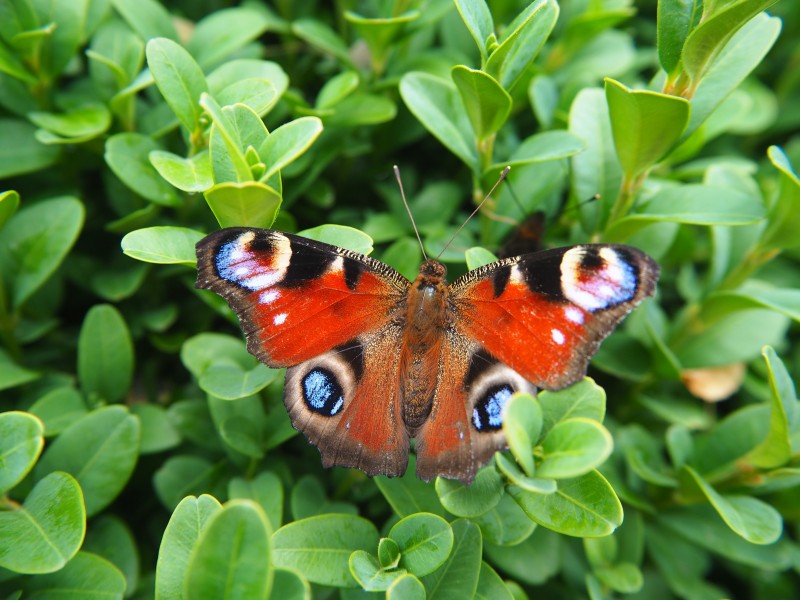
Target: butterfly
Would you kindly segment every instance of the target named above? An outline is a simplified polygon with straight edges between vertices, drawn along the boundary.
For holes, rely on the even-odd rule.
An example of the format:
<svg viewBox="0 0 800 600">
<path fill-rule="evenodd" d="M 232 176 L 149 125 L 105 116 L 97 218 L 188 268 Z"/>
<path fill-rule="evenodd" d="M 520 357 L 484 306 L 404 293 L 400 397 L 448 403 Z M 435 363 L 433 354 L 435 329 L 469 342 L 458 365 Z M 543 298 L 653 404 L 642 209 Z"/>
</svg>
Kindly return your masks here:
<svg viewBox="0 0 800 600">
<path fill-rule="evenodd" d="M 598 345 L 637 304 L 653 294 L 660 269 L 652 259 L 636 248 L 619 245 L 583 245 L 547 250 L 504 259 L 468 272 L 448 285 L 444 264 L 426 259 L 413 283 L 381 261 L 352 251 L 280 231 L 250 228 L 226 228 L 210 234 L 197 243 L 198 273 L 196 286 L 221 295 L 238 315 L 250 352 L 270 368 L 286 367 L 284 401 L 293 425 L 320 451 L 323 465 L 356 467 L 371 475 L 401 476 L 406 471 L 411 439 L 415 439 L 416 473 L 424 481 L 439 476 L 470 483 L 480 467 L 506 446 L 502 428 L 503 406 L 515 391 L 557 390 L 581 380 Z"/>
</svg>

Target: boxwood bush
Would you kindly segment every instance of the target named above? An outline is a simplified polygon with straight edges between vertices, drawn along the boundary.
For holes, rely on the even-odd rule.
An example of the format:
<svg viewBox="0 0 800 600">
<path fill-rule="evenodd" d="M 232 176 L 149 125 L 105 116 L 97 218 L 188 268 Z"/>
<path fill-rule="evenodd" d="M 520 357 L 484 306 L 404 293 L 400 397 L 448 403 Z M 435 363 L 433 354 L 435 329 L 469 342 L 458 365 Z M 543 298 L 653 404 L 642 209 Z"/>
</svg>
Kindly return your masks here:
<svg viewBox="0 0 800 600">
<path fill-rule="evenodd" d="M 800 179 L 800 77 L 800 4 L 773 0 L 492 0 L 285 1 L 0 0 L 0 596 L 7 598 L 356 598 L 375 594 L 392 598 L 788 598 L 800 595 L 800 411 L 793 381 L 800 357 L 793 345 L 800 316 Z M 318 453 L 291 426 L 282 402 L 282 375 L 249 356 L 235 318 L 219 297 L 195 288 L 195 242 L 220 226 L 274 227 L 372 254 L 413 278 L 422 257 L 391 172 L 398 164 L 426 250 L 435 256 L 509 164 L 510 175 L 442 255 L 452 277 L 491 260 L 517 225 L 538 213 L 544 246 L 594 241 L 630 243 L 647 251 L 663 267 L 658 296 L 642 305 L 603 345 L 586 379 L 565 391 L 513 398 L 504 427 L 510 445 L 467 486 L 443 478 L 427 484 L 414 476 L 369 478 L 355 469 L 322 469 Z"/>
</svg>

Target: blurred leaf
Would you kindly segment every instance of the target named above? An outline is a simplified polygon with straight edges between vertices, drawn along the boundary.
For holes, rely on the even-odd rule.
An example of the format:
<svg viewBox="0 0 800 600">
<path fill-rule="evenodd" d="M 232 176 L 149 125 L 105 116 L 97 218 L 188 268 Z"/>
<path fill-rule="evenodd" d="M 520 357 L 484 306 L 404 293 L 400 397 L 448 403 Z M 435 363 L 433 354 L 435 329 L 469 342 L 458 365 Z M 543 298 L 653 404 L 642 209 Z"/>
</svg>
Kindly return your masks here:
<svg viewBox="0 0 800 600">
<path fill-rule="evenodd" d="M 199 21 L 193 31 L 191 37 L 186 45 L 186 50 L 193 55 L 200 65 L 207 68 L 220 62 L 263 34 L 267 30 L 269 22 L 263 12 L 242 7 L 235 7 L 215 11 Z"/>
<path fill-rule="evenodd" d="M 298 234 L 309 239 L 348 249 L 358 253 L 367 255 L 371 253 L 373 248 L 373 243 L 371 238 L 359 230 L 352 227 L 329 224 L 316 227 L 298 232 Z"/>
<path fill-rule="evenodd" d="M 78 339 L 78 376 L 82 390 L 87 396 L 101 399 L 106 402 L 120 402 L 128 392 L 133 381 L 134 363 L 134 350 L 130 333 L 123 317 L 113 306 L 105 304 L 92 307 L 86 315 Z"/>
<path fill-rule="evenodd" d="M 456 0 L 455 3 L 461 18 L 469 31 L 477 46 L 481 56 L 482 60 L 486 60 L 488 54 L 487 44 L 491 36 L 494 36 L 494 26 L 492 17 L 489 8 L 484 0 Z"/>
<path fill-rule="evenodd" d="M 105 159 L 114 174 L 130 189 L 153 203 L 164 206 L 179 206 L 181 202 L 173 187 L 166 182 L 151 163 L 149 158 L 151 153 L 160 149 L 157 143 L 149 137 L 136 133 L 119 133 L 107 138 L 105 149 Z"/>
</svg>

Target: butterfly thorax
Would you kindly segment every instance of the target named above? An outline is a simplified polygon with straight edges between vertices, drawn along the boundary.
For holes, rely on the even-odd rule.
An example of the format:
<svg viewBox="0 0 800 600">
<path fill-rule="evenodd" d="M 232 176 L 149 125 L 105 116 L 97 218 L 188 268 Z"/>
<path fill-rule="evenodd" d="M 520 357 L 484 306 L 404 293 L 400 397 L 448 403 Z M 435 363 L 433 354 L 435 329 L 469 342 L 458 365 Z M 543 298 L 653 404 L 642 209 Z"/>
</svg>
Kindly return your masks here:
<svg viewBox="0 0 800 600">
<path fill-rule="evenodd" d="M 419 274 L 409 289 L 406 310 L 406 326 L 400 350 L 399 388 L 402 394 L 403 420 L 411 433 L 424 423 L 430 412 L 437 383 L 439 359 L 443 340 L 443 332 L 447 325 L 447 316 L 448 292 L 445 278 L 446 270 L 443 264 L 433 260 L 428 260 L 421 266 Z"/>
</svg>

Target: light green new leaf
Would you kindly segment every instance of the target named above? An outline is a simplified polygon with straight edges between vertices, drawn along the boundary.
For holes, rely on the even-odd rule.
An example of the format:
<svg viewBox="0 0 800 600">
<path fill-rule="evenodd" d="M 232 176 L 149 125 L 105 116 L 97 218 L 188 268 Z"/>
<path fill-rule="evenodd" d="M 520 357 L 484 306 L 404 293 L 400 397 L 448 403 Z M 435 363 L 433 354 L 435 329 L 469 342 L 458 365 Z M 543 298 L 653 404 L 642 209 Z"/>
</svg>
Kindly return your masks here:
<svg viewBox="0 0 800 600">
<path fill-rule="evenodd" d="M 79 143 L 97 137 L 106 131 L 111 123 L 111 114 L 104 104 L 90 103 L 62 113 L 41 112 L 35 111 L 28 113 L 29 120 L 36 125 L 51 133 L 64 138 L 71 143 Z"/>
<path fill-rule="evenodd" d="M 386 596 L 387 600 L 425 600 L 427 596 L 423 583 L 416 577 L 410 574 L 404 574 L 393 582 L 387 590 Z"/>
<path fill-rule="evenodd" d="M 767 248 L 773 248 L 784 249 L 796 247 L 800 242 L 800 235 L 796 235 L 800 229 L 800 178 L 794 169 L 784 151 L 779 146 L 769 146 L 767 155 L 771 163 L 779 171 L 779 180 L 775 196 L 771 201 L 768 213 L 768 225 L 762 236 L 761 245 Z"/>
<path fill-rule="evenodd" d="M 20 200 L 19 193 L 13 190 L 7 190 L 9 191 L 0 192 L 0 229 L 2 229 L 10 218 L 15 214 L 19 206 Z"/>
<path fill-rule="evenodd" d="M 210 495 L 203 495 L 198 498 L 193 496 L 185 497 L 175 509 L 163 534 L 159 550 L 156 570 L 155 591 L 157 600 L 182 600 L 184 596 L 184 584 L 192 551 L 212 516 L 221 510 L 221 504 Z"/>
<path fill-rule="evenodd" d="M 265 174 L 261 177 L 261 181 L 265 181 L 292 162 L 307 150 L 322 132 L 323 128 L 321 120 L 315 117 L 302 117 L 283 125 L 272 132 L 258 150 L 258 154 L 261 160 L 267 167 Z"/>
<path fill-rule="evenodd" d="M 213 185 L 211 165 L 208 151 L 203 151 L 189 158 L 183 158 L 172 153 L 160 150 L 156 150 L 149 153 L 149 160 L 161 176 L 172 185 L 183 191 L 191 193 L 204 192 Z"/>
<path fill-rule="evenodd" d="M 492 35 L 494 37 L 494 25 L 492 16 L 488 6 L 485 0 L 455 0 L 456 7 L 463 21 L 474 40 L 477 46 L 483 62 L 487 59 L 488 53 L 487 43 Z"/>
<path fill-rule="evenodd" d="M 222 600 L 236 600 L 242 598 L 257 600 L 268 600 L 273 581 L 273 569 L 271 563 L 271 527 L 261 507 L 252 500 L 231 500 L 220 510 L 214 512 L 200 532 L 200 537 L 189 558 L 184 586 L 186 599 L 206 597 Z"/>
<path fill-rule="evenodd" d="M 166 38 L 156 38 L 148 41 L 146 48 L 147 62 L 156 84 L 167 102 L 183 125 L 191 134 L 199 129 L 202 112 L 199 102 L 202 94 L 208 91 L 208 86 L 202 70 L 190 53 L 176 42 Z"/>
<path fill-rule="evenodd" d="M 538 440 L 543 426 L 543 418 L 542 409 L 535 397 L 524 393 L 519 393 L 513 395 L 504 408 L 503 428 L 509 448 L 515 459 L 529 477 L 534 476 L 533 447 Z"/>
<path fill-rule="evenodd" d="M 702 7 L 696 0 L 659 0 L 658 5 L 657 32 L 657 46 L 659 61 L 663 69 L 668 75 L 672 75 L 680 64 L 681 53 L 695 17 L 694 11 Z"/>
<path fill-rule="evenodd" d="M 426 73 L 412 72 L 403 76 L 400 85 L 400 93 L 408 108 L 426 128 L 432 134 L 475 173 L 479 173 L 480 167 L 477 149 L 475 145 L 475 135 L 462 100 L 455 85 L 448 81 Z"/>
<path fill-rule="evenodd" d="M 542 461 L 538 466 L 536 472 L 538 477 L 560 479 L 570 478 L 580 476 L 601 465 L 608 458 L 613 448 L 613 440 L 608 430 L 595 420 L 579 417 L 562 420 L 552 427 L 542 443 Z"/>
<path fill-rule="evenodd" d="M 191 229 L 180 227 L 159 226 L 135 230 L 124 236 L 121 242 L 121 246 L 124 253 L 132 258 L 146 262 L 161 264 L 184 264 L 192 266 L 196 264 L 195 244 L 204 237 L 203 233 Z"/>
<path fill-rule="evenodd" d="M 83 226 L 85 210 L 82 203 L 74 197 L 64 196 L 25 206 L 10 218 L 7 224 L 0 232 L 0 274 L 9 288 L 14 309 L 20 308 L 31 295 L 44 284 L 56 270 L 70 251 Z"/>
<path fill-rule="evenodd" d="M 78 360 L 77 368 L 81 389 L 88 397 L 102 400 L 109 403 L 121 401 L 129 391 L 133 379 L 134 363 L 133 343 L 125 319 L 113 305 L 103 304 L 92 307 L 88 312 L 83 322 L 78 340 Z"/>
<path fill-rule="evenodd" d="M 596 471 L 592 471 L 577 478 L 559 481 L 557 491 L 552 494 L 537 494 L 526 491 L 516 486 L 511 486 L 506 490 L 516 500 L 531 519 L 543 526 L 563 534 L 579 537 L 599 537 L 611 534 L 622 522 L 623 516 L 622 506 L 613 489 L 604 477 Z"/>
<path fill-rule="evenodd" d="M 393 526 L 389 533 L 389 538 L 397 543 L 400 553 L 400 559 L 399 566 L 418 577 L 422 577 L 431 573 L 441 566 L 449 555 L 453 546 L 454 535 L 450 524 L 441 517 L 428 513 L 417 513 L 401 520 Z"/>
<path fill-rule="evenodd" d="M 384 570 L 373 555 L 363 550 L 356 550 L 350 555 L 349 564 L 350 572 L 364 591 L 373 592 L 386 591 L 395 580 L 406 573 L 406 569 L 400 569 Z"/>
<path fill-rule="evenodd" d="M 352 227 L 332 224 L 326 224 L 298 232 L 298 234 L 309 239 L 337 246 L 363 254 L 368 255 L 373 251 L 373 241 L 371 237 L 359 230 Z"/>
<path fill-rule="evenodd" d="M 281 194 L 265 183 L 253 181 L 238 182 L 226 182 L 215 185 L 204 193 L 205 198 L 221 227 L 245 226 L 267 228 L 272 225 L 276 217 L 282 201 Z"/>
<path fill-rule="evenodd" d="M 493 77 L 479 70 L 474 70 L 462 65 L 457 65 L 451 69 L 451 76 L 458 90 L 475 133 L 478 144 L 495 134 L 500 129 L 507 119 L 511 109 L 512 101 L 511 97 Z"/>
<path fill-rule="evenodd" d="M 684 98 L 642 90 L 632 90 L 610 78 L 605 78 L 605 90 L 616 151 L 626 177 L 631 180 L 649 169 L 669 152 L 680 138 L 689 121 L 690 111 L 690 102 Z"/>
<path fill-rule="evenodd" d="M 0 566 L 13 572 L 34 574 L 58 571 L 77 553 L 83 541 L 86 528 L 86 515 L 80 486 L 74 478 L 62 471 L 50 474 L 39 481 L 29 493 L 22 506 L 15 509 L 0 511 Z"/>
</svg>

